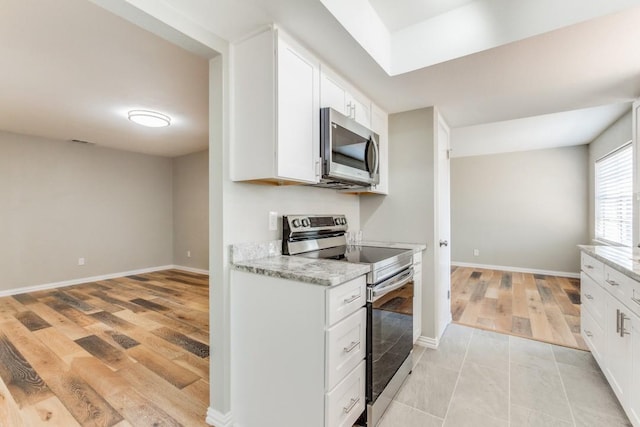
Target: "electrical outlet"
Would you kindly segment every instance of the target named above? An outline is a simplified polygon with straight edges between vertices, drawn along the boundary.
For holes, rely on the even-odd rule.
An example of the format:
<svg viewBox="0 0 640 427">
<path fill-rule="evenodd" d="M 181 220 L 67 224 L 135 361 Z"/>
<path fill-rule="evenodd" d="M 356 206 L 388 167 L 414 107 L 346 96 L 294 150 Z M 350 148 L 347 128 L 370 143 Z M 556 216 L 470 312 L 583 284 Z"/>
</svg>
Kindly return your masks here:
<svg viewBox="0 0 640 427">
<path fill-rule="evenodd" d="M 479 256 L 480 252 L 479 249 L 474 249 L 473 251 L 473 255 L 475 256 Z"/>
<path fill-rule="evenodd" d="M 190 258 L 191 258 L 191 252 L 189 249 L 187 252 L 187 257 Z"/>
<path fill-rule="evenodd" d="M 269 231 L 277 231 L 278 215 L 278 213 L 274 211 L 270 211 L 269 214 Z"/>
<path fill-rule="evenodd" d="M 85 258 L 82 257 L 78 259 L 78 266 L 82 266 L 85 265 Z"/>
</svg>

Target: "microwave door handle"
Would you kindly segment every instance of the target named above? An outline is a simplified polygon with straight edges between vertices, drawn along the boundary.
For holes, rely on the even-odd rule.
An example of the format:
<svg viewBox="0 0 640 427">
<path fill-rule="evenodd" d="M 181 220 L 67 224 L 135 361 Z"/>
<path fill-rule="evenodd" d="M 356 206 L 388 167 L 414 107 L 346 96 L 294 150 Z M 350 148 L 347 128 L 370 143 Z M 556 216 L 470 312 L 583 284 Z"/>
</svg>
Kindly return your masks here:
<svg viewBox="0 0 640 427">
<path fill-rule="evenodd" d="M 370 137 L 366 144 L 365 149 L 365 153 L 364 158 L 365 166 L 367 170 L 367 171 L 371 173 L 371 169 L 369 163 L 368 155 L 370 147 L 372 143 L 372 141 Z"/>
<path fill-rule="evenodd" d="M 371 172 L 374 174 L 378 173 L 379 175 L 379 161 L 380 163 L 379 149 L 378 145 L 375 140 L 374 136 L 371 136 L 370 140 L 374 148 L 375 154 L 375 163 L 374 170 Z"/>
</svg>

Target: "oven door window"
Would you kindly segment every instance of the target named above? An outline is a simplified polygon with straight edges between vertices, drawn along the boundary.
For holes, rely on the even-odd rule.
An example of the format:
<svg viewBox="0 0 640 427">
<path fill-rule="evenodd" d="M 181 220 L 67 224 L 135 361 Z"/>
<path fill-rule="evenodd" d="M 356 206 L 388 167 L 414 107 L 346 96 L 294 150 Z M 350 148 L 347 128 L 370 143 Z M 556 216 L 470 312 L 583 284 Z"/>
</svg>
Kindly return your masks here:
<svg viewBox="0 0 640 427">
<path fill-rule="evenodd" d="M 384 389 L 410 353 L 413 347 L 413 300 L 414 290 L 413 281 L 409 281 L 406 285 L 376 298 L 371 304 L 371 341 L 372 395 L 368 397 L 374 402 Z"/>
<path fill-rule="evenodd" d="M 333 162 L 373 174 L 376 163 L 376 152 L 373 146 L 374 142 L 371 138 L 367 139 L 335 123 L 332 123 L 332 141 L 331 154 Z"/>
</svg>

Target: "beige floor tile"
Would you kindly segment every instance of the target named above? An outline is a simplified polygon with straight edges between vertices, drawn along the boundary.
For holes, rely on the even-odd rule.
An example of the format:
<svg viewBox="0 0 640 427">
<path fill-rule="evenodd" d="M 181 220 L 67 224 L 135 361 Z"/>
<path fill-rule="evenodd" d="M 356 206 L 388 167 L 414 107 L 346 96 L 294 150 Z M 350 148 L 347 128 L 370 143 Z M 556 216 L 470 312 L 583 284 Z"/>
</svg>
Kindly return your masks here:
<svg viewBox="0 0 640 427">
<path fill-rule="evenodd" d="M 397 402 L 392 402 L 377 427 L 441 427 L 443 424 L 443 420 L 416 409 Z"/>
</svg>

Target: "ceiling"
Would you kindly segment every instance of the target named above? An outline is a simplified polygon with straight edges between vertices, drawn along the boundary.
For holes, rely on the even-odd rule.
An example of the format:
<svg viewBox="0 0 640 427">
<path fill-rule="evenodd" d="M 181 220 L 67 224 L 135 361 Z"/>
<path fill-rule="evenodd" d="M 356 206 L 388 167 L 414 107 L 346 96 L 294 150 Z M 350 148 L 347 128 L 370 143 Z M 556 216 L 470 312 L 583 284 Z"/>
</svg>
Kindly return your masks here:
<svg viewBox="0 0 640 427">
<path fill-rule="evenodd" d="M 609 14 L 391 77 L 319 0 L 156 0 L 193 24 L 232 42 L 267 24 L 277 22 L 326 63 L 353 82 L 384 109 L 392 113 L 436 105 L 452 128 L 465 129 L 452 132 L 454 148 L 463 153 L 462 142 L 474 145 L 469 152 L 511 151 L 532 145 L 526 137 L 533 134 L 565 134 L 563 145 L 583 144 L 590 135 L 596 136 L 628 109 L 628 103 L 640 95 L 640 53 L 636 45 L 640 37 L 640 7 L 628 7 L 622 12 Z M 0 129 L 65 140 L 78 139 L 115 148 L 174 157 L 208 147 L 208 60 L 186 51 L 110 13 L 88 0 L 59 0 L 50 3 L 37 0 L 4 0 L 0 23 L 0 46 L 4 54 L 0 60 L 4 78 L 0 83 Z M 367 0 L 388 28 L 399 28 L 479 2 L 463 0 L 445 2 L 434 0 Z M 174 118 L 170 128 L 147 129 L 126 121 L 126 111 L 135 108 L 155 109 Z M 121 3 L 142 8 L 147 3 L 136 0 L 109 0 L 113 4 Z M 418 45 L 447 47 L 441 40 L 415 40 Z M 576 117 L 581 117 L 581 132 L 574 132 Z M 496 138 L 487 138 L 486 129 L 491 129 Z"/>
<path fill-rule="evenodd" d="M 374 9 L 375 9 L 387 28 L 391 32 L 402 29 L 442 14 L 446 13 L 470 3 L 475 0 L 450 0 L 446 1 L 440 0 L 368 0 Z"/>
<path fill-rule="evenodd" d="M 2 74 L 0 81 L 0 130 L 62 140 L 77 139 L 113 148 L 172 157 L 208 148 L 208 60 L 188 52 L 138 27 L 86 0 L 3 0 L 0 18 L 0 67 Z M 165 113 L 172 118 L 171 126 L 163 128 L 147 128 L 131 122 L 126 117 L 130 109 L 148 109 Z"/>
</svg>

